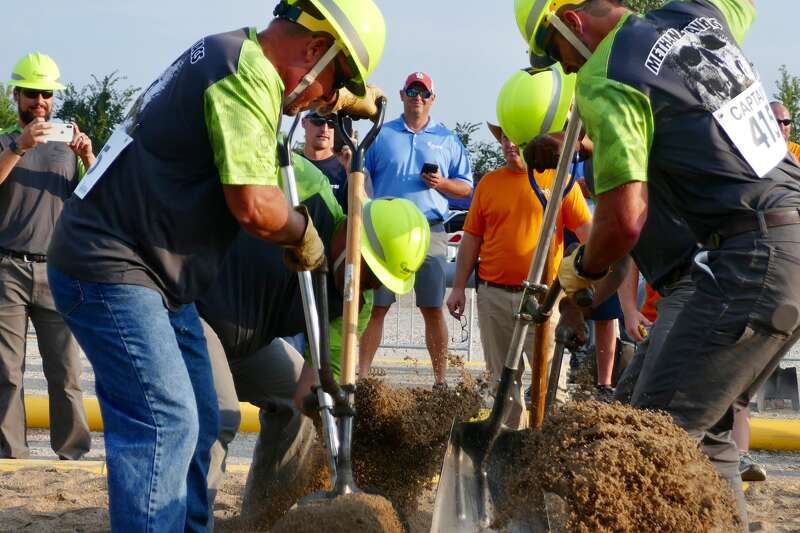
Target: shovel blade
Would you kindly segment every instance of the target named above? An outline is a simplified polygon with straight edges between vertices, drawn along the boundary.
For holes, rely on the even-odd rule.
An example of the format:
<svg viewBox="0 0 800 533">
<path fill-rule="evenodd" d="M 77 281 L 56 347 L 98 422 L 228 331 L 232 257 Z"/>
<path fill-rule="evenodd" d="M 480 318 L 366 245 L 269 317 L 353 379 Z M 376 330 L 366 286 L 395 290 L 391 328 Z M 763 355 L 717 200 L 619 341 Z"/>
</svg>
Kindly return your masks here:
<svg viewBox="0 0 800 533">
<path fill-rule="evenodd" d="M 450 436 L 437 489 L 431 529 L 432 533 L 458 532 L 473 533 L 487 530 L 491 515 L 486 473 L 483 467 L 485 455 L 490 437 L 483 422 L 454 423 Z"/>
</svg>

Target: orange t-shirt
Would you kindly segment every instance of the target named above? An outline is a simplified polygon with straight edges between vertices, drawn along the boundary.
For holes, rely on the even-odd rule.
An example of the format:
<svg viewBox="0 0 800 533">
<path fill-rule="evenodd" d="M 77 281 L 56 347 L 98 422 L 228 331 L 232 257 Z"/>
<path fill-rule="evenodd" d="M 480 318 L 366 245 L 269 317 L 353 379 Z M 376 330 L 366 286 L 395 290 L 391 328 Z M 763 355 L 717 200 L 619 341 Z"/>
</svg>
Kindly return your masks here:
<svg viewBox="0 0 800 533">
<path fill-rule="evenodd" d="M 476 237 L 481 237 L 479 275 L 482 280 L 509 285 L 519 285 L 527 276 L 543 218 L 544 209 L 530 184 L 526 173 L 516 173 L 504 167 L 483 176 L 476 189 L 463 229 Z M 574 185 L 563 201 L 557 221 L 554 240 L 553 269 L 549 274 L 551 280 L 563 255 L 563 227 L 573 231 L 591 220 L 591 213 L 578 185 Z M 541 174 L 536 173 L 537 182 L 547 197 L 556 173 L 553 169 Z"/>
<path fill-rule="evenodd" d="M 657 315 L 656 304 L 661 297 L 659 293 L 651 287 L 649 283 L 646 283 L 645 287 L 646 291 L 646 297 L 644 302 L 640 311 L 646 318 L 652 322 L 655 322 Z"/>
<path fill-rule="evenodd" d="M 789 140 L 788 145 L 790 153 L 792 153 L 795 158 L 796 162 L 800 163 L 800 144 L 795 143 Z"/>
</svg>

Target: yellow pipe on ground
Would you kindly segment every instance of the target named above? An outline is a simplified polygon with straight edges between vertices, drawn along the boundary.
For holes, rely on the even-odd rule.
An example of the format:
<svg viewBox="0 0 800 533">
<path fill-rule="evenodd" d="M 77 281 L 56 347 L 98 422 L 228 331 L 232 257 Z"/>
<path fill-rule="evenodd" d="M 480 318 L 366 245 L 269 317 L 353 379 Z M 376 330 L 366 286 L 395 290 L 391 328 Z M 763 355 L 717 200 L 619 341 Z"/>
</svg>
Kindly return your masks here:
<svg viewBox="0 0 800 533">
<path fill-rule="evenodd" d="M 25 406 L 27 418 L 27 424 L 29 428 L 50 428 L 49 401 L 47 396 L 30 396 L 25 396 Z M 241 420 L 239 431 L 253 433 L 259 431 L 258 408 L 249 403 L 240 402 Z M 103 432 L 103 424 L 98 401 L 95 397 L 86 397 L 83 401 L 90 430 L 99 432 Z"/>
<path fill-rule="evenodd" d="M 751 448 L 778 451 L 800 451 L 800 419 L 783 419 L 759 418 L 753 417 L 751 421 Z M 27 416 L 28 428 L 50 428 L 49 418 L 48 397 L 44 396 L 26 396 L 25 401 Z M 258 432 L 260 427 L 258 416 L 258 408 L 249 403 L 240 402 L 240 408 L 242 417 L 239 432 Z M 97 399 L 93 397 L 88 397 L 83 399 L 89 425 L 91 431 L 103 431 L 103 426 Z"/>
</svg>

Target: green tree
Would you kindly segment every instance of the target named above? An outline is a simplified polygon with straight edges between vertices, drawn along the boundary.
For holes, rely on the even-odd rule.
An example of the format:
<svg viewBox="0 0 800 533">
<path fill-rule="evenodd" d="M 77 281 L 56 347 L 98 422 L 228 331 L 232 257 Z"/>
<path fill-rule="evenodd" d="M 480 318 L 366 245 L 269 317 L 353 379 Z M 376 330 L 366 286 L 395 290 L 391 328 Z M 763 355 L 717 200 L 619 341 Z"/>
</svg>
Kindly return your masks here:
<svg viewBox="0 0 800 533">
<path fill-rule="evenodd" d="M 457 123 L 454 131 L 469 153 L 473 176 L 474 183 L 477 184 L 482 176 L 488 172 L 504 166 L 506 162 L 499 144 L 495 142 L 478 141 L 474 140 L 473 136 L 482 126 L 481 124 L 465 122 L 467 123 Z"/>
<path fill-rule="evenodd" d="M 139 89 L 134 87 L 119 88 L 119 83 L 126 78 L 117 75 L 116 71 L 100 79 L 93 75 L 93 81 L 80 89 L 70 83 L 64 91 L 59 95 L 60 105 L 54 116 L 62 120 L 72 120 L 76 122 L 81 130 L 91 138 L 95 151 L 99 150 L 110 136 L 116 126 L 124 119 L 126 109 Z"/>
<path fill-rule="evenodd" d="M 628 7 L 635 11 L 640 13 L 644 13 L 662 6 L 668 1 L 666 0 L 627 0 L 622 2 Z"/>
<path fill-rule="evenodd" d="M 786 65 L 782 65 L 779 70 L 780 75 L 780 79 L 776 81 L 777 90 L 773 94 L 773 98 L 783 103 L 789 112 L 795 127 L 792 128 L 790 139 L 794 142 L 800 142 L 800 130 L 796 127 L 800 118 L 800 77 L 790 74 Z"/>
<path fill-rule="evenodd" d="M 14 124 L 17 120 L 17 107 L 12 98 L 12 88 L 9 86 L 7 87 L 0 83 L 0 130 Z"/>
</svg>

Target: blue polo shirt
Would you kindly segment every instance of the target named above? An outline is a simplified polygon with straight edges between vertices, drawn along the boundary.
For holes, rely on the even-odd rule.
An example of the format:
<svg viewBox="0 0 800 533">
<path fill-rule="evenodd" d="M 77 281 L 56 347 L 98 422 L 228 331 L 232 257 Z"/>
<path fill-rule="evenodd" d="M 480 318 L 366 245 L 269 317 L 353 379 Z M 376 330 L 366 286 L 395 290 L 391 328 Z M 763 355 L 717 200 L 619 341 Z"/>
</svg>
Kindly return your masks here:
<svg viewBox="0 0 800 533">
<path fill-rule="evenodd" d="M 407 127 L 402 116 L 386 123 L 366 155 L 365 165 L 372 177 L 375 197 L 391 196 L 405 198 L 413 202 L 425 215 L 432 222 L 444 220 L 449 213 L 448 198 L 439 192 L 429 188 L 421 178 L 422 164 L 429 163 L 437 164 L 441 175 L 449 179 L 461 180 L 473 186 L 472 173 L 468 153 L 456 135 L 445 127 L 431 120 L 425 128 L 416 134 Z"/>
</svg>

